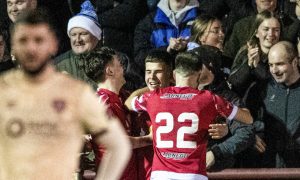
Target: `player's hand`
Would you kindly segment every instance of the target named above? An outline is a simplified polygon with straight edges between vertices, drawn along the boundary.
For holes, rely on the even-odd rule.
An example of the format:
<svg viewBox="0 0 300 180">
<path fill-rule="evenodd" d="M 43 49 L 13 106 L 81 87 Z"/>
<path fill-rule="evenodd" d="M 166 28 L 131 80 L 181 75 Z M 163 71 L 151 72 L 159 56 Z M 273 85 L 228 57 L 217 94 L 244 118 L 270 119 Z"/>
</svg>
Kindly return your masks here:
<svg viewBox="0 0 300 180">
<path fill-rule="evenodd" d="M 208 129 L 209 135 L 210 135 L 212 139 L 220 139 L 224 137 L 228 134 L 228 128 L 227 124 L 211 124 L 209 125 L 210 129 Z"/>
<path fill-rule="evenodd" d="M 206 169 L 208 169 L 213 166 L 215 162 L 215 158 L 213 152 L 212 151 L 208 151 L 206 154 Z"/>
<path fill-rule="evenodd" d="M 265 152 L 266 148 L 266 144 L 259 136 L 255 135 L 256 139 L 256 142 L 254 146 L 257 151 L 261 153 Z"/>
<path fill-rule="evenodd" d="M 153 140 L 152 127 L 151 125 L 149 129 L 149 134 L 144 136 L 135 137 L 129 136 L 129 139 L 132 145 L 133 150 L 134 149 L 143 147 L 147 146 L 152 145 Z"/>
<path fill-rule="evenodd" d="M 257 67 L 258 64 L 260 60 L 259 54 L 259 50 L 258 46 L 252 46 L 248 43 L 250 42 L 247 43 L 248 51 L 248 55 L 247 53 L 248 59 L 248 66 L 253 67 Z"/>
</svg>

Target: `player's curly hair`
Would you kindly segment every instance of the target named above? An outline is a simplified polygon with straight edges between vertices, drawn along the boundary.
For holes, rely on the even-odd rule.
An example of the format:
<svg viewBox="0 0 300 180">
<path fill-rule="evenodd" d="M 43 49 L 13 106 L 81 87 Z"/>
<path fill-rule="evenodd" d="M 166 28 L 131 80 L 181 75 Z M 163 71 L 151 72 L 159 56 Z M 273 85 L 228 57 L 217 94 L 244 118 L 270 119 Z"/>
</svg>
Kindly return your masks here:
<svg viewBox="0 0 300 180">
<path fill-rule="evenodd" d="M 84 68 L 86 75 L 94 81 L 97 82 L 103 82 L 104 80 L 105 70 L 105 66 L 106 68 L 107 64 L 111 63 L 113 59 L 113 56 L 117 55 L 117 53 L 114 49 L 107 47 L 100 47 L 102 48 L 89 52 L 91 53 L 81 55 L 81 59 L 82 57 L 84 60 Z"/>
</svg>

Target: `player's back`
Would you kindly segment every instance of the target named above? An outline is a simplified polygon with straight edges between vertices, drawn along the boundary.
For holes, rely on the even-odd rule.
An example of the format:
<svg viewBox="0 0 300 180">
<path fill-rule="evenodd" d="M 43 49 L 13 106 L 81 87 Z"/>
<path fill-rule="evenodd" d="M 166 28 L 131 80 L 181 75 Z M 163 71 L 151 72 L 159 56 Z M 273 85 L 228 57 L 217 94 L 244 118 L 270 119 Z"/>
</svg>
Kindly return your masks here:
<svg viewBox="0 0 300 180">
<path fill-rule="evenodd" d="M 183 179 L 187 179 L 202 178 L 202 175 L 206 175 L 205 155 L 206 155 L 207 132 L 209 124 L 214 120 L 218 113 L 215 106 L 215 96 L 207 91 L 201 91 L 188 87 L 167 87 L 169 88 L 160 89 L 150 93 L 146 108 L 151 118 L 153 129 L 153 144 L 155 153 L 154 157 L 151 177 L 159 176 L 163 177 L 164 174 L 158 171 L 174 172 L 177 173 L 184 173 Z M 175 174 L 176 178 L 180 179 L 180 174 Z"/>
</svg>

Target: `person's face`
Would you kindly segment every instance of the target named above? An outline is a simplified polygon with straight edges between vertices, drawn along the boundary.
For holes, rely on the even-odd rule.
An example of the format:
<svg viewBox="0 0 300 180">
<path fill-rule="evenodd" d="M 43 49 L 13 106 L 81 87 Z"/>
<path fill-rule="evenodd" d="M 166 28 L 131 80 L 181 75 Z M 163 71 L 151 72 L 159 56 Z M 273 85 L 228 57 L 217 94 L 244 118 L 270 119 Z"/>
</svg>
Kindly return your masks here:
<svg viewBox="0 0 300 180">
<path fill-rule="evenodd" d="M 12 22 L 15 22 L 19 14 L 23 12 L 22 11 L 28 10 L 35 9 L 37 5 L 37 0 L 7 0 L 7 12 L 9 17 Z"/>
<path fill-rule="evenodd" d="M 14 54 L 17 60 L 20 64 L 24 71 L 29 73 L 34 74 L 41 71 L 50 61 L 51 56 L 55 55 L 57 51 L 57 46 L 58 46 L 56 37 L 54 33 L 50 29 L 48 25 L 44 24 L 31 25 L 25 24 L 18 24 L 15 28 L 14 32 L 12 34 L 12 49 L 14 49 Z"/>
<path fill-rule="evenodd" d="M 199 40 L 202 44 L 207 45 L 213 46 L 218 48 L 222 50 L 223 49 L 224 33 L 223 31 L 221 22 L 219 20 L 215 20 L 211 25 L 210 29 L 207 29 L 205 33 L 201 36 Z"/>
<path fill-rule="evenodd" d="M 115 55 L 113 57 L 113 60 L 111 64 L 111 67 L 110 67 L 114 74 L 115 81 L 116 80 L 117 80 L 119 85 L 120 85 L 121 88 L 126 82 L 124 75 L 124 68 L 120 62 L 119 57 Z"/>
<path fill-rule="evenodd" d="M 295 74 L 297 67 L 298 62 L 297 58 L 294 58 L 291 62 L 289 56 L 282 50 L 278 48 L 275 50 L 270 52 L 269 55 L 269 68 L 271 73 L 273 77 L 276 81 L 278 83 L 289 85 L 294 82 L 295 78 Z"/>
<path fill-rule="evenodd" d="M 272 46 L 279 41 L 280 33 L 280 24 L 278 20 L 274 18 L 270 18 L 272 19 L 267 19 L 265 20 L 259 25 L 256 36 L 259 40 L 260 46 L 263 52 L 267 53 Z"/>
<path fill-rule="evenodd" d="M 273 12 L 276 8 L 277 4 L 277 0 L 256 0 L 257 10 L 259 12 L 261 12 L 265 10 L 268 10 Z"/>
<path fill-rule="evenodd" d="M 4 39 L 2 35 L 0 35 L 0 62 L 3 60 L 5 51 L 5 43 Z"/>
<path fill-rule="evenodd" d="M 162 88 L 166 87 L 170 85 L 171 75 L 172 72 L 168 72 L 171 71 L 165 64 L 166 63 L 154 62 L 146 62 L 145 73 L 145 81 L 147 85 L 147 87 L 151 90 L 157 89 L 158 88 Z"/>
<path fill-rule="evenodd" d="M 70 32 L 70 39 L 72 50 L 73 50 L 75 54 L 80 54 L 89 52 L 93 50 L 96 46 L 99 40 L 88 31 L 84 29 L 79 27 L 74 27 L 76 28 L 72 28 Z"/>
</svg>

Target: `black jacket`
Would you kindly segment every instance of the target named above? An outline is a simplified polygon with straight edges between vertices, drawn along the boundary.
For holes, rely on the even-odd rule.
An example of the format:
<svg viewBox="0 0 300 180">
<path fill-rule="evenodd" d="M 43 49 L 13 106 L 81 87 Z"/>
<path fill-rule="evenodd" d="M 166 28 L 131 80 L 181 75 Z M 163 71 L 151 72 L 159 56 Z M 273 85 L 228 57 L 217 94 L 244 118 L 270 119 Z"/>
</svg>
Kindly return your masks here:
<svg viewBox="0 0 300 180">
<path fill-rule="evenodd" d="M 263 55 L 261 52 L 260 59 L 260 60 L 256 68 L 252 68 L 248 66 L 248 57 L 247 55 L 248 51 L 246 47 L 242 47 L 236 56 L 233 63 L 229 77 L 229 82 L 231 83 L 233 91 L 237 92 L 238 94 L 241 98 L 245 96 L 250 85 L 254 82 L 267 80 L 270 76 L 267 55 Z"/>
<path fill-rule="evenodd" d="M 146 1 L 142 0 L 120 0 L 118 5 L 114 6 L 113 0 L 97 0 L 96 3 L 98 17 L 101 28 L 103 33 L 102 36 L 102 45 L 110 47 L 126 54 L 131 58 L 133 58 L 133 46 L 134 30 L 136 25 L 139 21 L 141 19 L 146 15 L 147 11 L 147 6 Z"/>
<path fill-rule="evenodd" d="M 210 171 L 222 170 L 223 169 L 233 167 L 235 160 L 235 156 L 254 144 L 255 140 L 253 126 L 244 124 L 234 120 L 229 124 L 229 134 L 222 139 L 218 140 L 209 139 L 208 144 L 208 150 L 212 151 L 215 157 L 215 163 L 210 169 Z M 215 76 L 215 79 L 212 84 L 205 88 L 233 103 L 238 106 L 243 106 L 243 103 L 236 93 L 231 91 L 226 81 L 220 76 Z M 222 119 L 218 118 L 218 121 L 222 121 Z"/>
<path fill-rule="evenodd" d="M 278 84 L 274 79 L 270 79 L 268 83 L 258 83 L 250 89 L 246 103 L 250 110 L 253 116 L 255 121 L 261 121 L 264 125 L 264 139 L 267 145 L 266 151 L 262 159 L 263 167 L 278 168 L 288 167 L 289 168 L 300 168 L 300 102 L 299 104 L 300 97 L 300 79 L 289 87 L 282 84 Z"/>
</svg>

